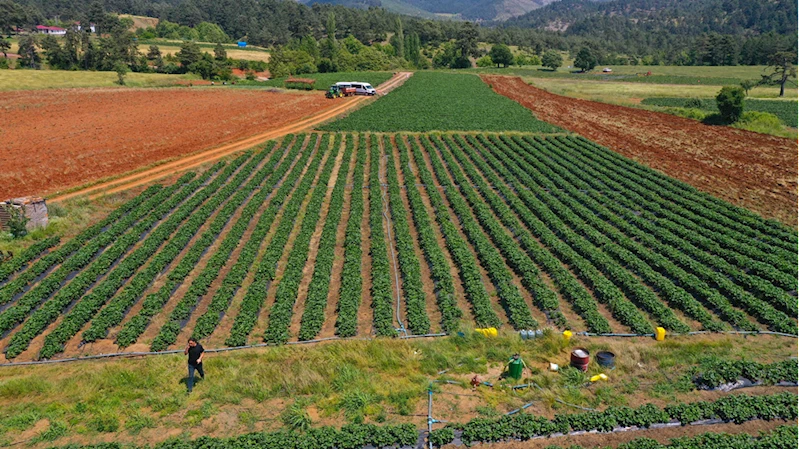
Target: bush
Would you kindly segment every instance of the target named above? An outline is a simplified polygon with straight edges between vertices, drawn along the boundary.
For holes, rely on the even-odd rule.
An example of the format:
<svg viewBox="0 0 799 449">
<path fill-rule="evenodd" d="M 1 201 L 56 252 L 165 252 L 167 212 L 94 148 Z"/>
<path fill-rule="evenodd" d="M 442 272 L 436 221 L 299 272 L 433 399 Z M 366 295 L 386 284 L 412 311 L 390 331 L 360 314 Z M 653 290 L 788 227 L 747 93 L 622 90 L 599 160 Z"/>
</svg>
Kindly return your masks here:
<svg viewBox="0 0 799 449">
<path fill-rule="evenodd" d="M 494 63 L 490 56 L 486 55 L 477 60 L 476 63 L 477 67 L 491 67 L 495 64 Z"/>
<path fill-rule="evenodd" d="M 707 117 L 708 113 L 702 109 L 696 108 L 687 107 L 683 108 L 675 107 L 666 108 L 666 111 L 671 114 L 682 117 L 702 121 Z"/>
<path fill-rule="evenodd" d="M 725 86 L 727 87 L 723 87 L 716 98 L 717 104 L 721 117 L 728 123 L 735 123 L 740 119 L 743 112 L 744 106 L 745 92 L 743 88 L 739 87 Z"/>
<path fill-rule="evenodd" d="M 783 130 L 783 125 L 780 119 L 774 114 L 766 112 L 749 111 L 742 114 L 742 115 L 736 124 L 736 127 L 759 133 L 770 134 L 777 134 Z"/>
<path fill-rule="evenodd" d="M 703 102 L 701 99 L 697 98 L 690 98 L 685 101 L 684 106 L 685 108 L 698 109 L 702 109 L 703 107 Z"/>
</svg>

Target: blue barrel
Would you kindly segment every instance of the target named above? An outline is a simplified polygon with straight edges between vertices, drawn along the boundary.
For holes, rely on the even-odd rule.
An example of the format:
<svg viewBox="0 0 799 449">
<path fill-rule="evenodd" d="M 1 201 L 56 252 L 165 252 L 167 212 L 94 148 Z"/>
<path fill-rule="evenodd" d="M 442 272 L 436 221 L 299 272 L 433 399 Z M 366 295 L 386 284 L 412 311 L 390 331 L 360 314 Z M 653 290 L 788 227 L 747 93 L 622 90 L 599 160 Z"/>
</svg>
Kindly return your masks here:
<svg viewBox="0 0 799 449">
<path fill-rule="evenodd" d="M 601 351 L 596 354 L 596 360 L 599 365 L 608 368 L 615 368 L 615 354 L 611 352 L 607 351 Z"/>
</svg>

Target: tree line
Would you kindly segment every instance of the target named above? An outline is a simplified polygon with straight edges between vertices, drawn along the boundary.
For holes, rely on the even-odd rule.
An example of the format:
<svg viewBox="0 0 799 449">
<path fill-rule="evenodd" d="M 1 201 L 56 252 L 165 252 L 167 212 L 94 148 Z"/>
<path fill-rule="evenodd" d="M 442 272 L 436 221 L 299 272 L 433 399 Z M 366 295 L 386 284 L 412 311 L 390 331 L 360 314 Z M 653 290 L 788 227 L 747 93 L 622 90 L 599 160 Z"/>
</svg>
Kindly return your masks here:
<svg viewBox="0 0 799 449">
<path fill-rule="evenodd" d="M 784 52 L 796 54 L 796 25 L 783 16 L 796 11 L 796 5 L 784 0 L 769 2 L 742 0 L 679 2 L 675 0 L 615 0 L 608 2 L 592 2 L 585 0 L 563 0 L 516 19 L 490 26 L 464 21 L 434 21 L 394 14 L 379 8 L 358 9 L 328 4 L 303 5 L 293 0 L 240 0 L 236 2 L 205 0 L 0 0 L 0 29 L 7 33 L 18 27 L 30 27 L 48 18 L 63 23 L 77 21 L 96 24 L 98 35 L 113 38 L 113 42 L 99 42 L 104 54 L 96 57 L 88 44 L 76 38 L 67 53 L 80 41 L 84 54 L 92 55 L 91 62 L 83 65 L 106 69 L 121 60 L 133 70 L 143 69 L 125 49 L 131 36 L 115 30 L 126 23 L 111 13 L 127 13 L 161 18 L 157 27 L 138 30 L 135 38 L 163 38 L 217 42 L 241 40 L 275 49 L 274 73 L 301 73 L 352 70 L 441 67 L 456 68 L 471 67 L 476 58 L 481 64 L 536 63 L 551 51 L 568 52 L 574 57 L 587 48 L 596 64 L 701 65 L 768 64 L 774 54 Z M 477 42 L 518 46 L 526 50 L 512 60 L 497 52 L 498 62 L 478 49 Z M 553 22 L 569 26 L 563 31 L 551 31 Z M 60 53 L 48 42 L 53 54 Z M 72 53 L 65 58 L 73 62 Z"/>
</svg>

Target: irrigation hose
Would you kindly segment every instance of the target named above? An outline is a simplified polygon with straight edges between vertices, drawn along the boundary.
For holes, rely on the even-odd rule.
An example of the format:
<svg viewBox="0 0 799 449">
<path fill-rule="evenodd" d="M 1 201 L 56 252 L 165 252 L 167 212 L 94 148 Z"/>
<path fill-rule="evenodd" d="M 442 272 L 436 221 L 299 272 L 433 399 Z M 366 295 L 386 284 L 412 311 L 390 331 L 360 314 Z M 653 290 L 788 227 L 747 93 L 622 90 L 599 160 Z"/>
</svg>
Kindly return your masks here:
<svg viewBox="0 0 799 449">
<path fill-rule="evenodd" d="M 392 242 L 391 231 L 392 223 L 388 213 L 389 206 L 386 197 L 386 191 L 382 188 L 387 186 L 384 180 L 380 180 L 381 201 L 383 207 L 382 208 L 382 214 L 386 221 L 387 234 L 394 272 L 395 285 L 397 293 L 396 302 L 397 303 L 396 318 L 399 325 L 398 331 L 407 336 L 408 335 L 407 330 L 404 326 L 401 320 L 401 294 L 399 276 L 399 271 L 397 265 L 396 256 L 393 244 L 389 244 Z M 388 161 L 388 155 L 385 155 L 384 159 L 387 167 Z"/>
</svg>

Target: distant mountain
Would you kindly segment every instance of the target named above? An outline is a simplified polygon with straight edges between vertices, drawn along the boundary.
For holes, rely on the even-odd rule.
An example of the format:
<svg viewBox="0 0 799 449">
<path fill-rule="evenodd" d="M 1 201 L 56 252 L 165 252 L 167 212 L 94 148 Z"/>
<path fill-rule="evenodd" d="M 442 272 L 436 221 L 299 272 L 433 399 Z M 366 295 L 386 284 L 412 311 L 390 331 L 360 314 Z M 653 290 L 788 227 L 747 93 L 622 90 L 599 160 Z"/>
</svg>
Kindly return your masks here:
<svg viewBox="0 0 799 449">
<path fill-rule="evenodd" d="M 704 33 L 716 33 L 734 35 L 754 35 L 772 32 L 783 35 L 797 33 L 797 0 L 619 0 L 603 1 L 581 0 L 559 0 L 539 9 L 511 19 L 501 25 L 508 27 L 532 28 L 561 31 L 571 35 L 592 35 L 602 31 L 620 32 L 626 29 L 634 29 L 644 31 L 659 31 L 680 35 L 696 35 Z"/>
<path fill-rule="evenodd" d="M 393 12 L 427 18 L 448 18 L 484 21 L 501 21 L 525 14 L 531 11 L 547 5 L 558 0 L 297 0 L 304 4 L 323 3 L 330 3 L 359 8 L 380 7 Z"/>
</svg>

